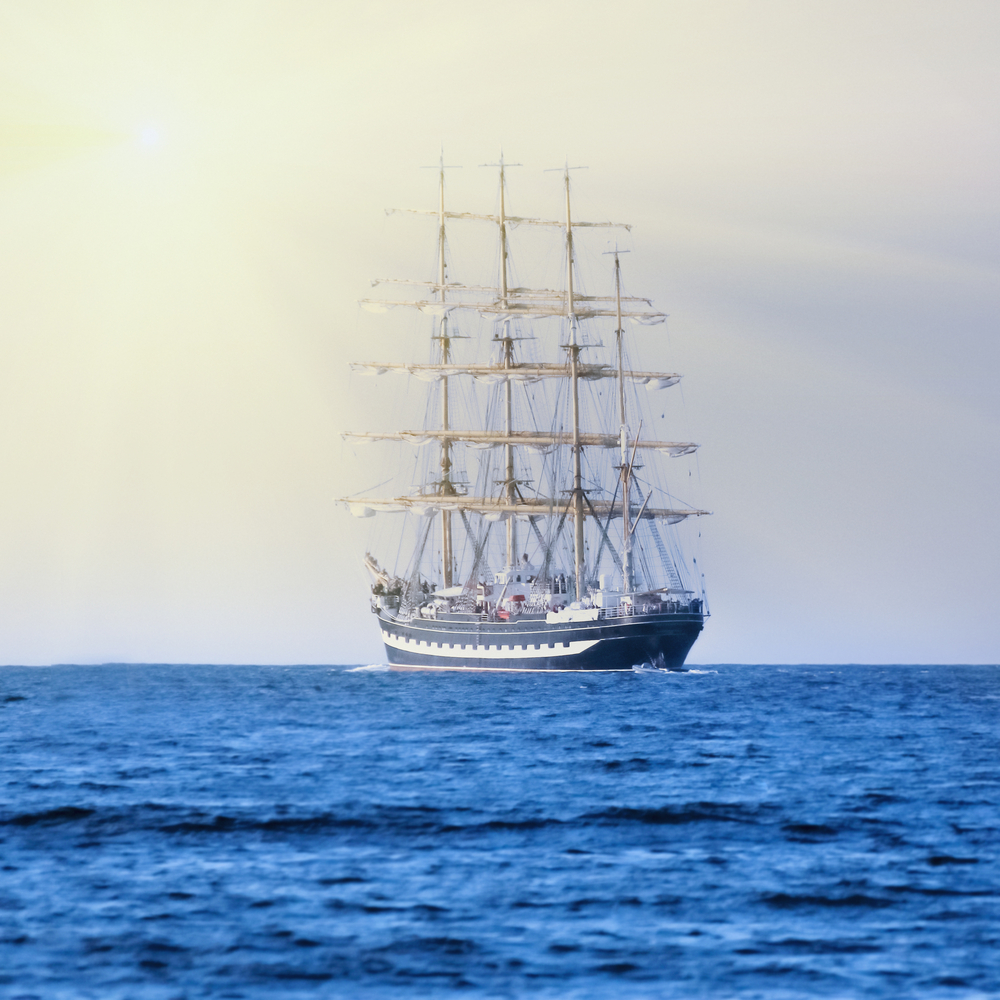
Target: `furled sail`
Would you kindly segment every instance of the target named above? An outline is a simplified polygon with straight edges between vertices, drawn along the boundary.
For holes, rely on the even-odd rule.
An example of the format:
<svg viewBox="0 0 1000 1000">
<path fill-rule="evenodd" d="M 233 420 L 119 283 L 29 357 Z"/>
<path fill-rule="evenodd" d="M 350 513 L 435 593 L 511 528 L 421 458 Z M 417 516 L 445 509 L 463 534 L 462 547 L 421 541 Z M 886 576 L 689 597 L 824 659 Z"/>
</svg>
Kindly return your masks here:
<svg viewBox="0 0 1000 1000">
<path fill-rule="evenodd" d="M 368 511 L 397 513 L 404 511 L 421 516 L 429 516 L 444 511 L 481 513 L 489 520 L 500 520 L 514 516 L 519 518 L 564 516 L 567 510 L 566 498 L 532 498 L 512 503 L 503 498 L 431 495 L 422 495 L 389 499 L 371 498 L 338 498 L 338 502 L 346 503 L 354 515 L 360 517 L 372 516 Z M 647 519 L 662 519 L 670 523 L 675 523 L 688 517 L 704 515 L 710 512 L 694 509 L 655 508 L 637 505 L 631 516 Z M 623 509 L 620 502 L 601 499 L 588 500 L 584 516 L 599 519 L 621 517 Z"/>
<path fill-rule="evenodd" d="M 363 374 L 378 375 L 391 371 L 412 376 L 425 381 L 431 381 L 454 376 L 470 376 L 481 382 L 488 384 L 510 381 L 515 382 L 530 382 L 555 378 L 566 379 L 570 377 L 569 366 L 560 364 L 516 363 L 506 368 L 503 364 L 428 364 L 353 362 L 349 365 L 352 371 Z M 650 391 L 669 387 L 679 382 L 681 377 L 677 374 L 647 371 L 624 371 L 624 377 L 629 381 L 643 385 Z M 578 379 L 590 380 L 619 377 L 619 371 L 611 365 L 593 364 L 579 364 L 577 371 Z"/>
<path fill-rule="evenodd" d="M 460 219 L 484 221 L 513 226 L 523 225 L 534 225 L 552 227 L 563 229 L 567 224 L 565 220 L 544 220 L 540 219 L 505 215 L 500 216 L 494 215 L 422 209 L 390 209 L 386 210 L 386 214 L 390 215 L 397 212 L 430 215 L 447 219 Z M 592 222 L 572 220 L 571 224 L 573 228 L 618 228 L 631 231 L 631 224 L 609 222 Z"/>
<path fill-rule="evenodd" d="M 447 440 L 463 442 L 479 448 L 487 448 L 511 445 L 538 448 L 573 444 L 573 435 L 567 432 L 514 431 L 509 434 L 499 432 L 451 429 L 427 429 L 390 432 L 345 432 L 342 437 L 364 441 L 377 440 L 397 440 L 420 446 L 435 441 Z M 691 453 L 698 449 L 698 444 L 645 440 L 628 440 L 627 448 L 652 449 L 676 458 Z M 579 435 L 579 444 L 589 447 L 618 448 L 622 443 L 618 434 L 601 434 L 584 432 Z"/>
<path fill-rule="evenodd" d="M 435 300 L 399 300 L 363 299 L 358 303 L 366 310 L 380 313 L 396 307 L 414 308 L 426 314 L 438 316 L 445 315 L 457 310 L 473 311 L 487 317 L 506 318 L 562 318 L 566 316 L 567 306 L 565 301 L 539 302 L 522 302 L 512 298 L 506 302 L 472 302 L 450 301 L 445 303 Z M 588 299 L 574 299 L 573 313 L 578 320 L 599 317 L 617 317 L 617 310 L 611 306 L 603 307 L 588 303 Z M 648 311 L 623 310 L 620 316 L 645 325 L 653 325 L 665 322 L 667 314 Z"/>
</svg>

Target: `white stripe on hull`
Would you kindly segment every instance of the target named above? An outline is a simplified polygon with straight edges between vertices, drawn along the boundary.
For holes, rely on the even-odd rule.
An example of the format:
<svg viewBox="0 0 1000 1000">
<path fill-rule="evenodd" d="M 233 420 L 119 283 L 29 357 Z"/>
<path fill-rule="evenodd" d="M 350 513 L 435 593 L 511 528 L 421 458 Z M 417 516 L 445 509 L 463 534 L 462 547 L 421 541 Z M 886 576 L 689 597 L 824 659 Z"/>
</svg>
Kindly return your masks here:
<svg viewBox="0 0 1000 1000">
<path fill-rule="evenodd" d="M 488 672 L 492 673 L 505 672 L 557 673 L 586 673 L 611 672 L 618 673 L 623 671 L 616 668 L 609 669 L 568 667 L 548 668 L 515 667 L 500 665 L 487 667 L 483 666 L 458 665 L 452 666 L 437 664 L 414 664 L 392 663 L 388 667 L 394 671 L 431 671 L 435 670 L 448 671 Z"/>
<path fill-rule="evenodd" d="M 413 640 L 382 630 L 383 640 L 387 646 L 409 653 L 421 653 L 442 657 L 453 657 L 457 659 L 509 659 L 548 658 L 579 655 L 597 644 L 600 640 L 582 640 L 555 644 L 552 648 L 542 643 L 540 649 L 528 644 L 518 645 L 509 643 L 484 645 L 435 643 L 422 640 Z"/>
</svg>

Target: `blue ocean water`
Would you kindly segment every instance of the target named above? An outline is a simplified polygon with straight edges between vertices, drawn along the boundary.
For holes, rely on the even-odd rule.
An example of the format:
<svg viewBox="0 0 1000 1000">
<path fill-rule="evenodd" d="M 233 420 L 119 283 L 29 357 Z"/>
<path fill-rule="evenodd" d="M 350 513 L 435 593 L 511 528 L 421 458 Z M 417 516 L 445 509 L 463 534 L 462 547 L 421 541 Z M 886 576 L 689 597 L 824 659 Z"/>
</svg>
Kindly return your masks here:
<svg viewBox="0 0 1000 1000">
<path fill-rule="evenodd" d="M 1000 669 L 988 667 L 720 667 L 683 674 L 539 675 L 419 674 L 340 667 L 90 666 L 0 669 L 0 996 L 57 998 L 424 997 L 460 994 L 487 997 L 1000 997 L 1000 726 Z"/>
</svg>

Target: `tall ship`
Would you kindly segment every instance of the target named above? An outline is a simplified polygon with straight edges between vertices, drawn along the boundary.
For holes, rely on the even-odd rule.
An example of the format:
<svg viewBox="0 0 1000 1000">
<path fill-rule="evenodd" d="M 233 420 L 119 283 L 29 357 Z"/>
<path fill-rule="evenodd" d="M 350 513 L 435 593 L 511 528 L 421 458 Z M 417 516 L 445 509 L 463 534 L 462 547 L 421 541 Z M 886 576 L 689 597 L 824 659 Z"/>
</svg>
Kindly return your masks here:
<svg viewBox="0 0 1000 1000">
<path fill-rule="evenodd" d="M 371 604 L 390 665 L 400 668 L 547 671 L 680 669 L 704 625 L 708 607 L 697 563 L 685 556 L 685 523 L 707 513 L 673 497 L 667 474 L 689 470 L 675 459 L 694 454 L 697 445 L 654 432 L 666 415 L 662 392 L 680 381 L 677 373 L 644 369 L 631 341 L 667 318 L 648 300 L 623 291 L 622 250 L 608 238 L 629 231 L 627 224 L 576 221 L 571 212 L 571 167 L 563 169 L 560 218 L 542 219 L 507 214 L 507 165 L 500 156 L 498 194 L 491 214 L 446 210 L 444 159 L 438 166 L 438 208 L 407 210 L 435 218 L 437 225 L 436 273 L 427 280 L 377 279 L 372 284 L 400 290 L 360 302 L 368 311 L 415 310 L 430 341 L 429 358 L 352 362 L 354 372 L 383 376 L 396 372 L 427 387 L 420 427 L 349 432 L 343 436 L 354 443 L 391 442 L 414 455 L 393 464 L 404 480 L 386 495 L 339 498 L 354 516 L 389 523 L 388 533 L 374 532 L 364 561 L 371 578 Z M 486 226 L 492 269 L 479 284 L 455 281 L 449 233 L 453 227 Z M 518 263 L 533 254 L 548 288 L 520 284 Z M 581 251 L 604 287 L 587 289 L 578 263 Z M 530 251 L 518 252 L 524 237 L 533 240 Z"/>
</svg>

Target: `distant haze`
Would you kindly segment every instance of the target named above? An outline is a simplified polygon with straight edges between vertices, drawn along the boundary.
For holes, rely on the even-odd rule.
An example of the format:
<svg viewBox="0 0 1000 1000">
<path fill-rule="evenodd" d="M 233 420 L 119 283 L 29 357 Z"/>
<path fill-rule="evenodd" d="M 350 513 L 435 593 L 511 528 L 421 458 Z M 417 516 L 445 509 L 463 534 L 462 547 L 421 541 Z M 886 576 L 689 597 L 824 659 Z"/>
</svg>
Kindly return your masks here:
<svg viewBox="0 0 1000 1000">
<path fill-rule="evenodd" d="M 7 0 L 0 20 L 0 663 L 144 661 L 291 663 L 378 662 L 382 656 L 359 562 L 366 528 L 331 501 L 375 482 L 339 433 L 362 425 L 367 382 L 349 375 L 347 361 L 427 356 L 426 328 L 360 314 L 372 276 L 434 277 L 435 226 L 383 215 L 387 206 L 436 207 L 434 164 L 443 145 L 451 205 L 469 211 L 493 210 L 497 154 L 524 165 L 509 173 L 511 211 L 549 215 L 561 211 L 558 175 L 541 171 L 571 161 L 579 216 L 632 222 L 628 284 L 670 314 L 669 327 L 643 332 L 655 361 L 685 374 L 683 439 L 702 444 L 689 499 L 715 512 L 698 526 L 712 616 L 691 657 L 696 662 L 997 662 L 1000 657 L 1000 392 L 1000 6 L 993 2 L 705 0 L 605 3 L 134 2 Z"/>
</svg>

